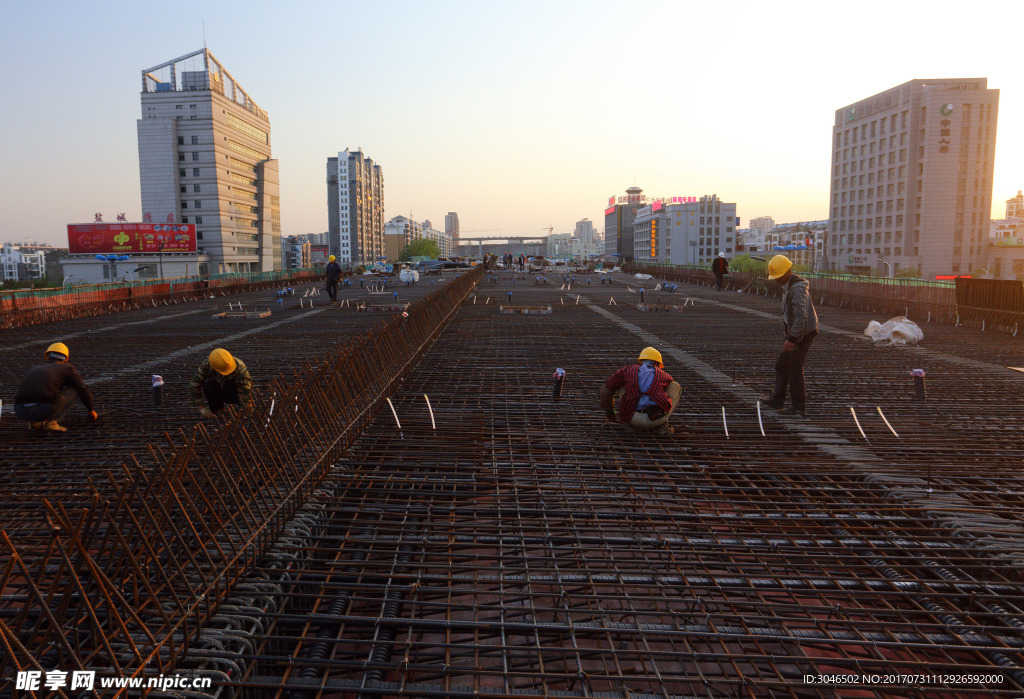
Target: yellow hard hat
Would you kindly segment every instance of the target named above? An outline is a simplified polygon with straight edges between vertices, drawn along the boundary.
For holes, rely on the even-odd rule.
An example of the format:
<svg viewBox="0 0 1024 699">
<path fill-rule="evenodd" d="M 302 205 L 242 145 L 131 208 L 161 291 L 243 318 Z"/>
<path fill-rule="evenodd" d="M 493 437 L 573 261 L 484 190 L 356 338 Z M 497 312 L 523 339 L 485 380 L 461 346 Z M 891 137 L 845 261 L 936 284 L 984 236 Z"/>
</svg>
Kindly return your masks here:
<svg viewBox="0 0 1024 699">
<path fill-rule="evenodd" d="M 209 363 L 214 370 L 223 375 L 231 374 L 237 368 L 237 362 L 227 350 L 221 348 L 217 348 L 210 353 L 209 358 Z"/>
<path fill-rule="evenodd" d="M 774 280 L 780 278 L 792 268 L 793 263 L 787 256 L 779 254 L 775 256 L 769 261 L 768 270 L 768 280 Z"/>
<path fill-rule="evenodd" d="M 66 345 L 60 342 L 57 342 L 50 345 L 45 351 L 43 356 L 48 356 L 52 352 L 62 354 L 66 362 L 69 357 L 69 351 Z"/>
<path fill-rule="evenodd" d="M 330 255 L 329 258 L 329 262 L 334 262 L 336 259 L 337 258 L 333 255 Z"/>
<path fill-rule="evenodd" d="M 659 351 L 652 347 L 646 347 L 640 354 L 637 361 L 644 360 L 653 360 L 657 362 L 659 366 L 663 368 L 662 354 Z"/>
</svg>

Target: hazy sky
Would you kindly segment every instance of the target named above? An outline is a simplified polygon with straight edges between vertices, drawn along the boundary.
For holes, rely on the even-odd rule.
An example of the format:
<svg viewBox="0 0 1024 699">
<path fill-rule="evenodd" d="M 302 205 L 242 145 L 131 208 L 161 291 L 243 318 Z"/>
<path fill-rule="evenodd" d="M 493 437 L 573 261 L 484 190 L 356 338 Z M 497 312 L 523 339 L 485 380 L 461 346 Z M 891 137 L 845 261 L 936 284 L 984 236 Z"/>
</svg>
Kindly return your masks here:
<svg viewBox="0 0 1024 699">
<path fill-rule="evenodd" d="M 386 216 L 410 213 L 441 228 L 446 211 L 458 211 L 463 230 L 539 234 L 550 224 L 558 233 L 571 231 L 575 221 L 589 216 L 600 230 L 607 199 L 635 183 L 653 196 L 696 196 L 713 193 L 737 204 L 742 223 L 765 214 L 784 222 L 828 217 L 830 138 L 835 109 L 914 78 L 983 77 L 1001 91 L 992 214 L 1002 217 L 1005 200 L 1024 187 L 1024 87 L 1019 32 L 1024 16 L 1021 2 L 681 2 L 455 1 L 207 2 L 6 2 L 3 7 L 0 201 L 3 205 L 0 242 L 31 238 L 65 245 L 67 223 L 92 221 L 94 212 L 141 221 L 136 122 L 140 115 L 140 71 L 202 47 L 204 21 L 207 46 L 271 118 L 273 155 L 280 161 L 282 223 L 284 234 L 326 231 L 325 158 L 358 146 L 384 168 Z"/>
</svg>

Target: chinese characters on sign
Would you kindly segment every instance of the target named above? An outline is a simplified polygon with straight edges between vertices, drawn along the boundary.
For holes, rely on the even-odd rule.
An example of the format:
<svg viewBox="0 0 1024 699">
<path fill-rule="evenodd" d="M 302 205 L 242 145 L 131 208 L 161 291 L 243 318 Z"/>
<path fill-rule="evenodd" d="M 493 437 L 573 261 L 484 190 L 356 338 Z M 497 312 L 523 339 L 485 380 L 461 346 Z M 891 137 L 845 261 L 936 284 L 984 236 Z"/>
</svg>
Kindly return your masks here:
<svg viewBox="0 0 1024 699">
<path fill-rule="evenodd" d="M 940 111 L 943 118 L 939 122 L 940 126 L 939 135 L 939 145 L 938 152 L 945 154 L 949 152 L 951 140 L 951 121 L 949 118 L 953 111 L 953 104 L 945 104 L 941 107 Z"/>
<path fill-rule="evenodd" d="M 120 222 L 126 222 L 126 214 L 123 212 L 117 215 L 117 221 Z"/>
<path fill-rule="evenodd" d="M 94 221 L 98 223 L 103 221 L 102 220 L 102 214 L 98 212 L 94 214 Z"/>
<path fill-rule="evenodd" d="M 196 253 L 196 233 L 194 224 L 113 223 L 109 224 L 98 223 L 94 224 L 68 224 L 68 246 L 70 254 L 91 254 L 104 253 L 131 254 L 164 252 L 169 253 Z"/>
</svg>

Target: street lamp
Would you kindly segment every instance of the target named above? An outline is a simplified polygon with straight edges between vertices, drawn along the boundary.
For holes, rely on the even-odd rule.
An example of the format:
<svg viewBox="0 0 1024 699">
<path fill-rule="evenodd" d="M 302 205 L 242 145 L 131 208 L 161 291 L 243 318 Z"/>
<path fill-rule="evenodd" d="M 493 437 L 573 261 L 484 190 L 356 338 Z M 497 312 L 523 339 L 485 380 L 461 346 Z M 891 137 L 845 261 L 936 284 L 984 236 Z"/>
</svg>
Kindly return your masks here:
<svg viewBox="0 0 1024 699">
<path fill-rule="evenodd" d="M 887 266 L 888 270 L 888 274 L 889 278 L 893 278 L 893 271 L 891 265 L 886 261 L 880 258 L 877 258 L 877 261 L 881 262 Z"/>
</svg>

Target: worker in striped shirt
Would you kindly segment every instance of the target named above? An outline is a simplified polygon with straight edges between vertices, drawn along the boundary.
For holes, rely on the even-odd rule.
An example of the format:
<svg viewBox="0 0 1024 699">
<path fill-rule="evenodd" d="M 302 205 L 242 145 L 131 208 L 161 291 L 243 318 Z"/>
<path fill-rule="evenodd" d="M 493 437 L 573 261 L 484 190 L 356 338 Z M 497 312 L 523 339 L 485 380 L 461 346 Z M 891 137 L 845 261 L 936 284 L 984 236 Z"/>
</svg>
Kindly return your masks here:
<svg viewBox="0 0 1024 699">
<path fill-rule="evenodd" d="M 661 434 L 672 434 L 674 430 L 668 420 L 681 395 L 681 386 L 665 371 L 660 352 L 652 347 L 647 347 L 639 354 L 638 363 L 621 368 L 608 379 L 601 390 L 601 404 L 609 421 L 632 426 L 635 430 Z M 618 419 L 613 408 L 618 398 Z"/>
</svg>

